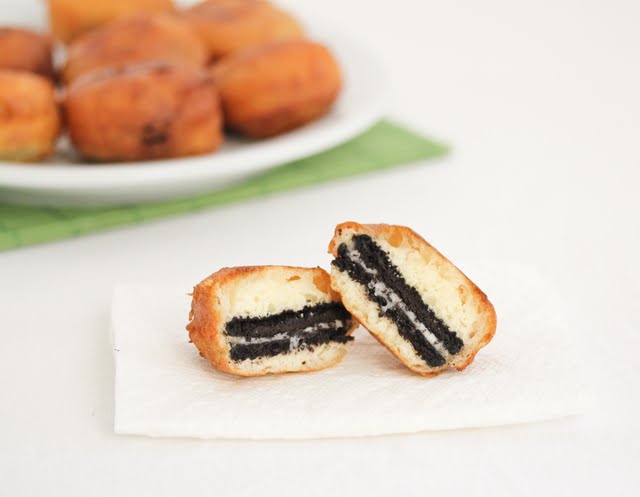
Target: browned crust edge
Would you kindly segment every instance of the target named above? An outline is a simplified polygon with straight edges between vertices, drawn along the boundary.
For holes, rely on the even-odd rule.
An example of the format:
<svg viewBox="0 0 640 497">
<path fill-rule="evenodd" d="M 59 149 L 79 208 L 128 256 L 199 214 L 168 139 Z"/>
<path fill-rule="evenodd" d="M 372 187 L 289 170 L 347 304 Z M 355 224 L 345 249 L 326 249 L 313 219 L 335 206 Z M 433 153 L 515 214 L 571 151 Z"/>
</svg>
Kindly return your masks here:
<svg viewBox="0 0 640 497">
<path fill-rule="evenodd" d="M 349 229 L 359 232 L 388 239 L 393 235 L 400 232 L 404 238 L 410 241 L 410 245 L 417 250 L 428 250 L 442 261 L 451 265 L 464 277 L 469 289 L 478 300 L 487 317 L 484 327 L 485 331 L 477 346 L 467 357 L 465 362 L 453 368 L 447 365 L 441 368 L 428 371 L 415 368 L 406 360 L 389 346 L 375 331 L 370 329 L 364 324 L 362 314 L 348 302 L 342 299 L 342 295 L 336 287 L 332 285 L 333 290 L 339 293 L 345 307 L 362 326 L 368 330 L 375 339 L 379 342 L 407 367 L 413 371 L 426 377 L 434 377 L 444 371 L 451 369 L 462 371 L 472 363 L 480 349 L 487 345 L 492 339 L 495 334 L 497 323 L 497 318 L 494 306 L 489 300 L 485 293 L 481 290 L 455 265 L 422 237 L 411 229 L 404 226 L 381 224 L 362 224 L 352 221 L 348 221 L 337 225 L 334 231 L 334 235 L 329 244 L 328 252 L 335 257 L 337 256 L 337 239 L 341 234 L 342 230 Z"/>
<path fill-rule="evenodd" d="M 329 273 L 320 268 L 306 268 L 290 266 L 243 266 L 223 268 L 207 277 L 193 288 L 191 309 L 189 315 L 189 322 L 186 327 L 191 342 L 198 348 L 200 355 L 206 359 L 217 369 L 221 371 L 241 376 L 263 376 L 269 374 L 279 374 L 280 372 L 270 372 L 266 371 L 251 373 L 233 367 L 233 363 L 229 361 L 221 337 L 224 324 L 215 304 L 214 300 L 219 289 L 234 280 L 242 278 L 253 273 L 258 273 L 271 268 L 295 270 L 301 272 L 311 271 L 316 273 L 315 278 L 320 278 L 329 294 L 333 300 L 339 300 L 338 294 L 331 289 Z M 317 368 L 307 367 L 299 370 L 282 372 L 309 372 L 318 371 L 338 364 L 346 354 L 346 350 L 334 361 L 328 362 Z M 354 324 L 346 335 L 351 335 L 359 325 L 354 319 Z"/>
</svg>

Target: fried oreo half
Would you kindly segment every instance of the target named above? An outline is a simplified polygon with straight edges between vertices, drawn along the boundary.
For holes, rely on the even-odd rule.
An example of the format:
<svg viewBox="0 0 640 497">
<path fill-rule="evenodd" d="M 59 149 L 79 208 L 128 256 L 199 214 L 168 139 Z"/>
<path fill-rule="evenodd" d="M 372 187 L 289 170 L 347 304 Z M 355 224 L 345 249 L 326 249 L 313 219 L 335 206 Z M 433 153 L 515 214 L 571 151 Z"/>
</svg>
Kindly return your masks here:
<svg viewBox="0 0 640 497">
<path fill-rule="evenodd" d="M 349 221 L 337 226 L 328 250 L 335 258 L 332 263 L 331 276 L 332 288 L 339 293 L 344 305 L 364 327 L 410 369 L 424 375 L 433 376 L 451 367 L 461 371 L 472 362 L 477 352 L 492 339 L 496 328 L 496 316 L 494 308 L 484 293 L 444 256 L 408 227 L 385 225 L 364 225 Z"/>
<path fill-rule="evenodd" d="M 191 340 L 206 359 L 219 370 L 243 376 L 258 376 L 264 374 L 321 370 L 341 362 L 352 339 L 351 334 L 357 325 L 330 287 L 329 274 L 320 268 L 300 268 L 284 266 L 255 266 L 245 267 L 225 268 L 211 275 L 194 288 L 190 319 L 187 329 Z"/>
</svg>

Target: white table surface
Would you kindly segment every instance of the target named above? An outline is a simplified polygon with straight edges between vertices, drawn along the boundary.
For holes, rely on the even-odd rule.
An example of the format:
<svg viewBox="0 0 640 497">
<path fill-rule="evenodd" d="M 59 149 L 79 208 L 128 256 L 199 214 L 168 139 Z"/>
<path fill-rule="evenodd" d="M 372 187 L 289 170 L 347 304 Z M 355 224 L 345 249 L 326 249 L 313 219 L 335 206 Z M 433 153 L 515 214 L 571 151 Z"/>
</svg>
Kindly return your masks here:
<svg viewBox="0 0 640 497">
<path fill-rule="evenodd" d="M 637 495 L 640 482 L 639 374 L 640 321 L 638 317 L 640 230 L 640 4 L 636 1 L 483 1 L 447 2 L 398 0 L 390 2 L 288 0 L 305 13 L 331 19 L 336 27 L 354 31 L 385 61 L 396 84 L 389 115 L 455 145 L 455 152 L 447 160 L 317 187 L 146 225 L 0 254 L 0 494 L 10 496 L 150 496 L 232 495 L 289 496 L 413 495 L 566 496 Z M 584 416 L 521 426 L 359 439 L 288 442 L 161 440 L 113 435 L 113 362 L 107 334 L 111 287 L 117 282 L 157 282 L 188 278 L 194 282 L 223 265 L 275 263 L 310 265 L 330 262 L 324 250 L 334 224 L 348 219 L 406 224 L 415 228 L 472 275 L 465 262 L 484 257 L 529 261 L 561 289 L 570 323 L 584 335 L 585 359 L 590 365 L 598 405 Z"/>
</svg>

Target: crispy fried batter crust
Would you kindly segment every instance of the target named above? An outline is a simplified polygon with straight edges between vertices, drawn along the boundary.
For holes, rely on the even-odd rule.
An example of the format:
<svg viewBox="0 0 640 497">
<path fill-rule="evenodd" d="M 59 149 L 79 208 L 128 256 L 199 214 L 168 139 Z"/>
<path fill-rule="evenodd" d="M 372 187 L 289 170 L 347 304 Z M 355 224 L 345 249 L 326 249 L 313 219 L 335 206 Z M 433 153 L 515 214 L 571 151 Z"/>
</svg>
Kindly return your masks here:
<svg viewBox="0 0 640 497">
<path fill-rule="evenodd" d="M 167 14 L 140 14 L 135 16 L 120 20 L 78 37 L 68 48 L 68 57 L 63 72 L 63 79 L 68 84 L 85 74 L 98 69 L 115 68 L 137 63 L 152 61 L 161 61 L 197 67 L 204 67 L 207 61 L 207 54 L 204 46 L 200 40 L 192 31 L 187 23 Z"/>
<path fill-rule="evenodd" d="M 50 155 L 53 150 L 61 128 L 61 122 L 53 86 L 51 81 L 35 74 L 20 71 L 0 70 L 0 159 L 22 161 L 34 161 L 42 159 Z"/>
<path fill-rule="evenodd" d="M 109 69 L 91 73 L 79 79 L 69 87 L 64 102 L 64 109 L 71 139 L 79 152 L 89 159 L 100 161 L 128 161 L 175 157 L 208 153 L 217 149 L 223 142 L 221 115 L 218 94 L 206 70 L 161 63 L 154 63 L 114 70 Z"/>
<path fill-rule="evenodd" d="M 250 49 L 225 59 L 213 68 L 214 80 L 220 91 L 227 126 L 250 137 L 259 138 L 276 135 L 298 127 L 326 113 L 335 101 L 341 88 L 341 75 L 336 61 L 328 50 L 321 44 L 301 40 L 274 43 Z"/>
<path fill-rule="evenodd" d="M 199 3 L 188 9 L 182 14 L 183 18 L 188 21 L 207 46 L 210 58 L 214 61 L 247 48 L 273 42 L 303 37 L 303 30 L 292 16 L 263 0 L 208 0 Z"/>
<path fill-rule="evenodd" d="M 423 253 L 428 253 L 429 257 L 439 259 L 443 262 L 452 266 L 466 279 L 467 291 L 476 298 L 485 315 L 484 332 L 475 349 L 469 354 L 464 362 L 455 367 L 459 372 L 472 363 L 478 351 L 489 343 L 495 334 L 497 323 L 495 309 L 485 294 L 467 277 L 443 255 L 423 238 L 408 227 L 383 224 L 361 224 L 354 222 L 340 223 L 335 229 L 334 236 L 329 244 L 328 251 L 332 256 L 337 257 L 338 239 L 343 230 L 352 230 L 360 234 L 368 234 L 374 238 L 379 237 L 387 239 L 393 246 L 393 239 L 407 239 L 413 248 Z M 383 340 L 373 327 L 367 325 L 362 312 L 350 302 L 343 300 L 343 304 L 352 315 L 385 347 L 410 369 L 426 377 L 432 377 L 449 368 L 445 365 L 440 369 L 427 372 L 414 367 Z M 339 289 L 332 285 L 333 290 L 339 293 Z"/>
<path fill-rule="evenodd" d="M 48 0 L 49 14 L 51 29 L 55 37 L 59 40 L 68 43 L 81 34 L 120 18 L 144 12 L 174 12 L 173 0 Z"/>
<path fill-rule="evenodd" d="M 0 69 L 21 70 L 35 73 L 48 78 L 53 78 L 54 72 L 52 60 L 52 41 L 50 37 L 29 30 L 17 28 L 0 28 Z"/>
</svg>

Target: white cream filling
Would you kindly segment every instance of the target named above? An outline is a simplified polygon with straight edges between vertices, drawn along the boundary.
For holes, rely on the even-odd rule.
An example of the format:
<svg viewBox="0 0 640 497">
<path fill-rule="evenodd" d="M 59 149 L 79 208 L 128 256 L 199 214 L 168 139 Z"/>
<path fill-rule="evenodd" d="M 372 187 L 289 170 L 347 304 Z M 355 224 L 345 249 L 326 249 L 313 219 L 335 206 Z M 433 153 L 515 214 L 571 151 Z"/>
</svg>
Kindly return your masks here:
<svg viewBox="0 0 640 497">
<path fill-rule="evenodd" d="M 279 333 L 270 337 L 249 337 L 227 336 L 227 340 L 230 345 L 259 344 L 279 340 L 290 339 L 290 351 L 299 348 L 302 337 L 298 336 L 291 336 L 286 333 Z M 337 329 L 344 326 L 345 323 L 341 320 L 334 320 L 333 322 L 325 323 L 320 323 L 314 326 L 310 326 L 303 329 L 296 333 L 311 333 L 319 330 L 332 329 Z"/>
<path fill-rule="evenodd" d="M 445 347 L 441 344 L 435 336 L 423 323 L 418 320 L 416 315 L 406 304 L 397 293 L 380 280 L 372 281 L 367 284 L 368 288 L 373 291 L 375 296 L 383 298 L 386 302 L 382 307 L 383 312 L 397 308 L 404 313 L 415 328 L 422 333 L 425 338 L 443 357 L 447 358 L 449 354 Z M 377 277 L 379 273 L 377 269 L 370 268 L 366 265 L 359 252 L 354 248 L 350 248 L 349 254 L 349 258 L 366 272 Z"/>
</svg>

